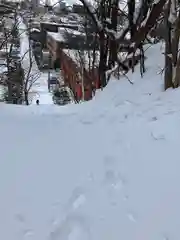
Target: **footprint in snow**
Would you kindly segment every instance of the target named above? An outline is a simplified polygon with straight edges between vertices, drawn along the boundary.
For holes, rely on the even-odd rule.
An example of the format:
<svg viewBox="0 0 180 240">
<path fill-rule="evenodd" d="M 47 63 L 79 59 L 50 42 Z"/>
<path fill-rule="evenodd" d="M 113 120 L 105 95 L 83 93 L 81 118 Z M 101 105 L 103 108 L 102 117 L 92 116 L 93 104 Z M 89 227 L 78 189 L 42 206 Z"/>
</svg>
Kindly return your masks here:
<svg viewBox="0 0 180 240">
<path fill-rule="evenodd" d="M 127 114 L 125 114 L 124 117 L 124 119 L 128 119 L 129 115 Z"/>
<path fill-rule="evenodd" d="M 113 140 L 113 144 L 114 146 L 118 146 L 119 147 L 122 143 L 123 145 L 123 141 L 121 137 L 119 137 L 121 136 L 117 134 L 116 138 Z"/>
<path fill-rule="evenodd" d="M 159 119 L 155 116 L 153 117 L 152 117 L 150 121 L 157 121 Z"/>
<path fill-rule="evenodd" d="M 121 175 L 121 174 L 117 172 L 117 159 L 113 156 L 109 155 L 104 158 L 104 164 L 105 170 L 104 177 L 104 181 L 103 181 L 105 185 L 108 185 L 112 187 L 116 190 L 118 190 L 122 188 L 125 184 L 125 180 L 124 179 Z"/>
<path fill-rule="evenodd" d="M 129 198 L 128 194 L 127 196 L 126 194 L 123 198 L 124 201 L 127 201 Z"/>
<path fill-rule="evenodd" d="M 104 118 L 106 115 L 106 113 L 103 113 L 99 114 L 98 118 Z"/>
<path fill-rule="evenodd" d="M 123 103 L 127 105 L 133 105 L 134 103 L 128 100 L 125 100 Z"/>
<path fill-rule="evenodd" d="M 169 237 L 165 236 L 164 238 L 163 236 L 163 240 L 169 240 Z"/>
<path fill-rule="evenodd" d="M 116 173 L 114 170 L 109 169 L 109 171 L 108 169 L 105 173 L 104 179 L 105 177 L 104 181 L 105 185 L 109 185 L 111 187 L 115 190 L 120 190 L 124 187 L 125 183 L 125 181 L 121 175 Z"/>
<path fill-rule="evenodd" d="M 61 207 L 60 201 L 58 201 L 54 202 L 51 206 L 52 210 L 51 211 L 52 216 L 50 217 L 49 221 L 51 225 L 57 225 L 57 224 L 59 220 L 57 216 L 60 211 L 60 207 Z"/>
<path fill-rule="evenodd" d="M 71 209 L 73 211 L 77 210 L 79 208 L 86 202 L 86 198 L 83 190 L 81 187 L 78 187 L 74 189 L 70 198 L 68 202 L 68 206 L 67 207 Z"/>
<path fill-rule="evenodd" d="M 158 141 L 159 140 L 165 140 L 166 139 L 164 134 L 158 133 L 160 134 L 151 132 L 151 136 L 154 140 Z"/>
<path fill-rule="evenodd" d="M 111 116 L 113 117 L 108 118 L 108 122 L 112 124 L 116 123 L 117 121 L 118 123 L 118 120 L 116 116 Z"/>
<path fill-rule="evenodd" d="M 163 115 L 171 115 L 177 112 L 173 110 L 170 110 Z"/>
<path fill-rule="evenodd" d="M 34 235 L 34 234 L 33 230 L 29 229 L 27 229 L 23 231 L 23 236 L 26 237 L 30 237 Z"/>
<path fill-rule="evenodd" d="M 116 161 L 117 161 L 115 157 L 111 155 L 108 155 L 104 157 L 104 166 L 107 167 L 115 167 L 116 165 Z"/>
<path fill-rule="evenodd" d="M 93 122 L 94 121 L 86 120 L 81 120 L 81 123 L 85 125 L 91 125 Z"/>
<path fill-rule="evenodd" d="M 158 103 L 154 105 L 157 107 L 162 107 L 164 105 L 162 103 Z"/>
<path fill-rule="evenodd" d="M 17 221 L 21 223 L 25 223 L 25 217 L 21 214 L 16 214 L 15 217 Z"/>
<path fill-rule="evenodd" d="M 57 201 L 52 204 L 52 208 L 54 208 L 54 209 L 60 206 L 60 201 Z"/>
<path fill-rule="evenodd" d="M 128 219 L 132 222 L 136 222 L 135 216 L 131 213 L 128 213 L 127 215 Z"/>
<path fill-rule="evenodd" d="M 80 215 L 74 214 L 70 214 L 66 216 L 66 217 L 56 228 L 56 229 L 51 232 L 49 238 L 51 240 L 57 240 L 61 239 L 66 240 L 90 240 L 91 238 L 91 234 L 89 225 L 86 217 Z"/>
<path fill-rule="evenodd" d="M 85 194 L 80 194 L 82 195 L 79 195 L 76 199 L 73 204 L 73 209 L 76 210 L 77 209 L 85 203 L 86 199 L 84 195 Z"/>
<path fill-rule="evenodd" d="M 93 173 L 89 173 L 88 175 L 88 179 L 91 183 L 92 182 L 94 181 L 94 177 Z"/>
<path fill-rule="evenodd" d="M 115 107 L 123 106 L 124 104 L 124 102 L 120 101 L 122 102 L 117 102 L 115 103 Z"/>
</svg>

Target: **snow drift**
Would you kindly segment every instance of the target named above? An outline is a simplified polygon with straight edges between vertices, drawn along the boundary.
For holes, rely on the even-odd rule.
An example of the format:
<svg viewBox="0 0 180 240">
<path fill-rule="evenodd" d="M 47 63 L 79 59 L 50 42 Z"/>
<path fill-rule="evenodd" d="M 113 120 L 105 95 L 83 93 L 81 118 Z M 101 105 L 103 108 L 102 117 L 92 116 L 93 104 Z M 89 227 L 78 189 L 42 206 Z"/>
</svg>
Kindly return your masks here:
<svg viewBox="0 0 180 240">
<path fill-rule="evenodd" d="M 146 62 L 147 72 L 144 78 L 140 79 L 139 71 L 129 76 L 135 83 L 132 87 L 126 79 L 114 81 L 91 102 L 78 105 L 61 107 L 51 106 L 34 106 L 26 107 L 1 105 L 0 118 L 1 145 L 0 172 L 0 239 L 63 240 L 69 239 L 88 240 L 112 239 L 141 240 L 178 239 L 180 235 L 178 226 L 180 219 L 179 214 L 180 188 L 178 183 L 180 179 L 179 169 L 180 167 L 178 150 L 180 138 L 180 120 L 179 89 L 163 93 L 161 76 L 156 73 L 160 69 L 154 61 L 164 64 L 158 44 L 147 51 L 149 58 Z"/>
</svg>

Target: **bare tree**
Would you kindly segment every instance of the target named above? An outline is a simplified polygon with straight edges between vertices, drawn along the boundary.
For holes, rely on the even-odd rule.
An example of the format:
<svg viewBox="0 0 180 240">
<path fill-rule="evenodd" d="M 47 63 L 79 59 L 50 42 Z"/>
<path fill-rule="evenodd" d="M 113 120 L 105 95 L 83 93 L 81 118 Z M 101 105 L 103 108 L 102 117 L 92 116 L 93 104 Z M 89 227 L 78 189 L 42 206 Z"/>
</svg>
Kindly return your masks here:
<svg viewBox="0 0 180 240">
<path fill-rule="evenodd" d="M 21 25 L 22 25 L 24 29 L 21 29 L 19 36 L 22 39 L 21 42 L 22 45 L 24 41 L 24 49 L 22 46 L 23 51 L 21 51 L 22 56 L 21 57 L 21 64 L 24 72 L 24 76 L 22 88 L 24 100 L 25 104 L 28 105 L 30 104 L 29 99 L 30 101 L 29 94 L 32 89 L 32 88 L 40 76 L 40 71 L 37 69 L 33 67 L 36 66 L 36 61 L 33 55 L 33 51 L 31 43 L 29 38 L 31 29 L 31 25 L 32 19 L 30 19 L 28 27 L 23 23 L 21 21 Z M 23 19 L 20 20 L 23 21 Z"/>
<path fill-rule="evenodd" d="M 141 0 L 137 8 L 135 1 L 128 1 L 128 13 L 123 14 L 126 19 L 123 24 L 120 28 L 118 28 L 119 24 L 117 25 L 118 13 L 124 11 L 119 8 L 120 1 L 100 0 L 99 4 L 96 4 L 96 8 L 91 6 L 90 3 L 85 0 L 81 0 L 86 10 L 88 15 L 91 17 L 95 24 L 97 33 L 98 34 L 99 44 L 100 57 L 99 66 L 99 73 L 102 86 L 106 85 L 107 81 L 105 71 L 114 72 L 114 68 L 119 69 L 126 71 L 128 70 L 127 66 L 123 64 L 122 60 L 118 56 L 118 52 L 126 50 L 128 55 L 134 56 L 137 49 L 140 49 L 141 55 L 141 75 L 145 71 L 144 62 L 144 57 L 143 44 L 145 40 L 147 35 L 152 28 L 156 23 L 156 21 L 159 17 L 166 2 L 166 0 L 153 1 L 147 0 Z M 130 31 L 131 35 L 131 40 L 127 39 L 126 36 Z M 109 56 L 109 62 L 107 60 Z M 130 65 L 133 67 L 133 64 Z"/>
<path fill-rule="evenodd" d="M 168 7 L 169 5 L 169 10 L 168 15 L 169 13 L 168 20 L 168 24 L 172 26 L 171 27 L 169 30 L 169 31 L 171 35 L 170 43 L 171 45 L 171 51 L 168 56 L 169 58 L 169 65 L 172 64 L 172 72 L 168 79 L 167 80 L 166 72 L 168 67 L 165 63 L 165 89 L 170 88 L 168 87 L 173 87 L 175 88 L 180 86 L 180 57 L 178 47 L 179 49 L 180 31 L 179 32 L 180 24 L 180 11 L 179 6 L 180 8 L 178 1 L 174 0 L 169 0 Z"/>
<path fill-rule="evenodd" d="M 165 56 L 164 77 L 164 88 L 165 90 L 171 87 L 175 88 L 180 86 L 180 81 L 180 64 L 179 45 L 180 33 L 179 29 L 180 25 L 180 8 L 179 1 L 177 0 L 168 0 L 164 8 L 162 15 L 164 23 L 164 31 L 165 51 Z"/>
<path fill-rule="evenodd" d="M 21 64 L 18 58 L 14 56 L 13 52 L 15 47 L 19 46 L 18 26 L 18 22 L 17 13 L 15 10 L 13 14 L 13 19 L 8 18 L 8 16 L 4 16 L 3 21 L 3 31 L 4 39 L 1 45 L 5 50 L 5 60 L 7 68 L 7 78 L 6 83 L 7 81 L 8 91 L 7 102 L 16 104 L 22 102 L 22 92 L 23 72 L 21 66 Z"/>
<path fill-rule="evenodd" d="M 171 5 L 171 1 L 168 1 L 168 2 L 165 13 L 165 22 L 167 30 L 166 30 L 165 47 L 165 69 L 164 84 L 165 90 L 173 86 L 172 79 L 173 74 L 172 71 L 172 45 L 171 41 L 172 37 L 171 36 L 171 22 L 169 20 L 170 9 Z"/>
<path fill-rule="evenodd" d="M 90 50 L 79 50 L 75 51 L 75 58 L 76 64 L 78 64 L 81 82 L 82 92 L 82 100 L 85 100 L 85 91 L 88 90 L 94 95 L 95 93 L 96 75 L 97 67 L 98 69 L 97 63 L 99 60 L 99 55 L 96 50 L 95 52 L 93 49 L 88 49 Z M 88 88 L 88 89 L 85 88 L 89 87 Z M 92 95 L 91 96 L 92 98 Z"/>
<path fill-rule="evenodd" d="M 29 105 L 29 93 L 37 80 L 40 76 L 40 72 L 35 68 L 34 71 L 33 67 L 35 60 L 33 56 L 32 48 L 31 44 L 29 40 L 29 35 L 31 27 L 32 26 L 26 27 L 23 21 L 23 16 L 19 16 L 15 9 L 12 14 L 10 19 L 8 15 L 3 16 L 2 22 L 4 38 L 0 45 L 0 48 L 4 48 L 6 53 L 5 57 L 7 68 L 7 76 L 6 80 L 8 88 L 7 102 L 12 103 L 18 104 L 22 104 L 25 102 L 26 105 Z M 19 58 L 16 53 L 13 53 L 15 49 L 19 48 Z M 6 26 L 8 21 L 6 20 L 11 20 L 11 26 Z"/>
</svg>

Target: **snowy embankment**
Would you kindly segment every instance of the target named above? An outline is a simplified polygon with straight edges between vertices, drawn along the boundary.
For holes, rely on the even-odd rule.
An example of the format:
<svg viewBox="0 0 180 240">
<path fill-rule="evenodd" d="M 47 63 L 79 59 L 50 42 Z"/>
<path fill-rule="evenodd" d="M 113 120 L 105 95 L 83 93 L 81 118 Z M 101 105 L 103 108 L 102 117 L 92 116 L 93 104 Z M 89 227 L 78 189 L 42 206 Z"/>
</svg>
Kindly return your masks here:
<svg viewBox="0 0 180 240">
<path fill-rule="evenodd" d="M 1 105 L 0 116 L 1 120 L 0 129 L 2 142 L 0 175 L 1 179 L 0 184 L 0 239 L 63 240 L 117 240 L 121 239 L 130 240 L 150 240 L 179 239 L 180 235 L 178 225 L 180 221 L 179 211 L 180 193 L 179 155 L 177 151 L 180 140 L 180 104 L 180 90 L 169 90 L 165 94 L 162 90 L 162 78 L 156 74 L 158 66 L 154 66 L 154 60 L 163 63 L 162 57 L 158 45 L 146 51 L 149 58 L 146 62 L 147 72 L 144 79 L 140 79 L 139 70 L 133 75 L 129 74 L 130 79 L 135 81 L 133 87 L 125 78 L 118 81 L 112 81 L 104 91 L 98 94 L 95 100 L 84 104 L 61 107 L 51 106 L 27 107 Z"/>
<path fill-rule="evenodd" d="M 29 39 L 27 33 L 27 29 L 21 18 L 19 18 L 19 22 L 18 26 L 19 28 L 20 42 L 21 47 L 20 51 L 22 59 L 22 67 L 24 68 L 25 72 L 25 79 L 33 79 L 28 82 L 30 82 L 34 81 L 34 79 L 37 79 L 31 88 L 29 96 L 30 100 L 33 99 L 33 103 L 35 103 L 37 98 L 38 99 L 39 99 L 41 104 L 53 104 L 52 97 L 50 93 L 48 91 L 48 85 L 47 80 L 48 76 L 43 73 L 40 72 L 37 65 L 32 51 L 30 55 L 29 44 Z M 30 71 L 29 77 L 27 77 L 28 75 L 29 69 L 31 64 L 30 63 L 30 58 L 32 55 L 32 63 L 33 61 L 32 67 Z"/>
</svg>

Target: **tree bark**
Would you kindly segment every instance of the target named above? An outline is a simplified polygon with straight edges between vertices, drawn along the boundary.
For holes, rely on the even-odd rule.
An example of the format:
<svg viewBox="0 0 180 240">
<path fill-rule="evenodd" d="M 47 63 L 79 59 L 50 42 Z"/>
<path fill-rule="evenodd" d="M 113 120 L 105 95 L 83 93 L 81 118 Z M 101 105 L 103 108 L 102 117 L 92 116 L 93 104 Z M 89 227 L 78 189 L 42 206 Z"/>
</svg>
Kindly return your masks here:
<svg viewBox="0 0 180 240">
<path fill-rule="evenodd" d="M 135 7 L 135 0 L 128 0 L 128 17 L 130 29 L 131 40 L 133 38 L 135 31 L 134 17 Z"/>
<path fill-rule="evenodd" d="M 172 36 L 172 51 L 173 61 L 173 65 L 175 66 L 177 62 L 178 52 L 178 48 L 180 36 L 180 11 L 179 11 L 177 20 L 176 20 L 174 32 Z"/>
<path fill-rule="evenodd" d="M 139 44 L 145 40 L 146 36 L 155 24 L 158 17 L 159 17 L 166 2 L 166 0 L 159 0 L 158 2 L 153 4 L 151 11 L 147 20 L 146 23 L 139 28 L 134 35 L 134 36 L 131 41 L 131 42 L 136 44 L 133 49 L 130 49 L 129 53 L 132 53 L 134 50 L 135 47 L 136 50 L 139 46 Z"/>
<path fill-rule="evenodd" d="M 173 83 L 175 88 L 179 87 L 180 85 L 180 53 L 178 56 L 176 68 L 175 75 L 174 83 Z"/>
<path fill-rule="evenodd" d="M 102 88 L 106 86 L 106 71 L 107 57 L 105 49 L 106 42 L 105 39 L 105 35 L 103 31 L 99 34 L 100 40 L 99 38 L 100 44 L 100 55 L 99 70 L 99 76 L 101 87 Z"/>
<path fill-rule="evenodd" d="M 164 86 L 165 90 L 173 86 L 172 80 L 173 74 L 172 69 L 173 71 L 172 64 L 172 59 L 171 54 L 172 56 L 171 38 L 171 24 L 168 19 L 169 18 L 170 8 L 170 4 L 171 4 L 170 0 L 169 0 L 167 8 L 165 14 L 165 22 L 167 30 L 166 32 L 165 43 L 165 69 L 164 82 Z"/>
<path fill-rule="evenodd" d="M 117 60 L 117 56 L 118 48 L 117 43 L 114 39 L 110 38 L 109 39 L 109 54 L 108 67 L 109 69 L 115 66 L 115 64 Z M 117 32 L 117 26 L 118 10 L 118 6 L 119 0 L 114 0 L 114 1 L 111 8 L 111 26 L 113 31 L 116 32 Z"/>
<path fill-rule="evenodd" d="M 29 103 L 28 96 L 28 92 L 26 90 L 24 93 L 25 101 L 25 103 L 28 107 Z"/>
</svg>

